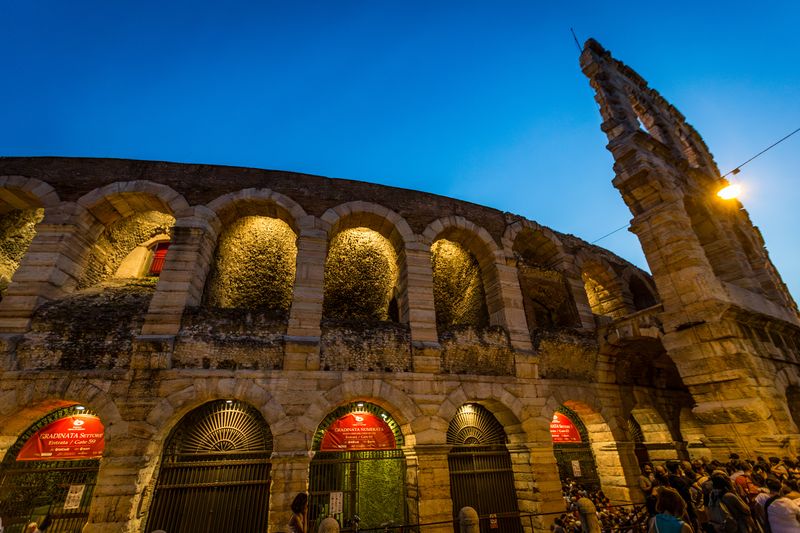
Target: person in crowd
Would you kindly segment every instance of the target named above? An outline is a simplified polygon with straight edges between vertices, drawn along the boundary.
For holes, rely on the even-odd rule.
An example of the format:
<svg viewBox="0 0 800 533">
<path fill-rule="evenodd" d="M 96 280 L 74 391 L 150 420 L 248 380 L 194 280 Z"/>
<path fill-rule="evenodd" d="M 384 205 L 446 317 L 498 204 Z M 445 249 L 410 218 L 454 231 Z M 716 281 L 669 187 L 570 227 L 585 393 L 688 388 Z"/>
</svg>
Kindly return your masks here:
<svg viewBox="0 0 800 533">
<path fill-rule="evenodd" d="M 769 494 L 759 494 L 756 499 L 765 529 L 769 533 L 796 533 L 800 531 L 800 506 L 790 499 L 783 495 L 783 483 L 776 477 L 768 477 L 766 483 L 769 490 Z"/>
<path fill-rule="evenodd" d="M 291 504 L 292 515 L 288 524 L 289 533 L 307 533 L 306 521 L 308 497 L 306 493 L 298 493 Z"/>
<path fill-rule="evenodd" d="M 655 477 L 652 464 L 648 463 L 645 463 L 638 481 L 639 487 L 642 492 L 649 516 L 653 516 L 656 514 L 655 507 L 656 497 L 655 490 L 658 485 L 658 483 Z"/>
<path fill-rule="evenodd" d="M 573 509 L 578 513 L 581 525 L 581 531 L 584 533 L 601 533 L 601 529 L 596 506 L 589 497 L 583 492 L 576 489 L 572 492 Z"/>
<path fill-rule="evenodd" d="M 709 520 L 716 531 L 727 531 L 732 528 L 728 526 L 727 521 L 735 522 L 737 533 L 754 533 L 756 528 L 749 505 L 735 493 L 730 478 L 720 473 L 711 476 L 713 488 L 709 497 L 708 512 Z"/>
<path fill-rule="evenodd" d="M 674 489 L 670 487 L 659 487 L 657 491 L 656 509 L 657 513 L 650 521 L 649 529 L 649 533 L 693 533 L 693 529 L 686 521 L 682 520 L 686 512 L 686 503 L 680 494 Z"/>
<path fill-rule="evenodd" d="M 669 486 L 676 490 L 683 499 L 686 504 L 686 512 L 689 523 L 695 528 L 697 528 L 697 517 L 693 502 L 690 488 L 691 484 L 684 475 L 681 469 L 681 465 L 679 461 L 668 461 L 666 464 L 667 471 L 669 472 L 668 479 Z"/>
</svg>

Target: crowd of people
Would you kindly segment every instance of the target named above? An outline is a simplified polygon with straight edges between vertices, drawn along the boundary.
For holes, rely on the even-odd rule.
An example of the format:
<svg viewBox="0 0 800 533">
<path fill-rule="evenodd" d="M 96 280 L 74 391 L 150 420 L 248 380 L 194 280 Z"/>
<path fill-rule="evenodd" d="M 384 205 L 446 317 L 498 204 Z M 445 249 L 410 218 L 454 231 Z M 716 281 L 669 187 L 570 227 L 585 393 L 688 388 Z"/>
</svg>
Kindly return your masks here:
<svg viewBox="0 0 800 533">
<path fill-rule="evenodd" d="M 554 533 L 571 533 L 580 531 L 594 533 L 617 531 L 630 532 L 647 531 L 654 533 L 800 533 L 800 461 L 785 457 L 742 459 L 736 454 L 732 454 L 727 462 L 699 460 L 689 461 L 670 460 L 662 464 L 644 464 L 638 485 L 645 500 L 646 516 L 642 516 L 631 507 L 613 507 L 600 490 L 586 490 L 571 480 L 566 480 L 563 487 L 568 504 L 568 512 L 561 515 L 553 526 Z"/>
</svg>

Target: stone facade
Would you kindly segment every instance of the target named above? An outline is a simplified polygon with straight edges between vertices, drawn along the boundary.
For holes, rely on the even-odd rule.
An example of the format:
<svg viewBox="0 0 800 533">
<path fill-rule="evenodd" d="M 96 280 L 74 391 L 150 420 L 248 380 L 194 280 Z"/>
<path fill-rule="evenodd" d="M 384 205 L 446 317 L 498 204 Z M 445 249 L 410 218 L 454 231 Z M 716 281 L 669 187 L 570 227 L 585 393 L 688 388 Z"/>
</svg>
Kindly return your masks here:
<svg viewBox="0 0 800 533">
<path fill-rule="evenodd" d="M 448 466 L 447 426 L 461 406 L 474 402 L 489 410 L 505 430 L 519 508 L 523 513 L 559 511 L 564 506 L 548 423 L 561 405 L 578 414 L 587 431 L 602 486 L 613 502 L 637 501 L 638 468 L 630 420 L 634 419 L 652 458 L 797 453 L 800 439 L 794 413 L 800 391 L 800 326 L 796 306 L 768 258 L 761 237 L 737 202 L 722 204 L 712 197 L 720 176 L 704 143 L 678 112 L 630 70 L 590 40 L 580 61 L 597 95 L 615 164 L 617 186 L 634 215 L 632 230 L 640 237 L 653 277 L 607 251 L 515 215 L 443 197 L 365 183 L 265 170 L 135 161 L 56 158 L 0 158 L 0 226 L 8 243 L 3 275 L 11 278 L 0 303 L 0 448 L 5 454 L 24 430 L 55 408 L 80 403 L 94 410 L 105 424 L 107 442 L 85 532 L 142 532 L 166 440 L 184 415 L 209 401 L 233 398 L 254 406 L 263 416 L 273 437 L 269 531 L 282 532 L 293 495 L 307 489 L 312 439 L 324 417 L 349 402 L 367 401 L 388 411 L 402 429 L 408 491 L 417 503 L 413 522 L 443 522 L 437 530 L 451 531 L 452 503 Z M 113 276 L 136 250 L 168 237 L 171 246 L 158 279 Z M 237 244 L 267 258 L 284 249 L 295 255 L 293 273 L 283 261 L 256 261 L 225 254 Z M 241 223 L 251 217 L 281 221 L 273 240 L 260 238 Z M 249 295 L 265 293 L 263 306 Z"/>
</svg>

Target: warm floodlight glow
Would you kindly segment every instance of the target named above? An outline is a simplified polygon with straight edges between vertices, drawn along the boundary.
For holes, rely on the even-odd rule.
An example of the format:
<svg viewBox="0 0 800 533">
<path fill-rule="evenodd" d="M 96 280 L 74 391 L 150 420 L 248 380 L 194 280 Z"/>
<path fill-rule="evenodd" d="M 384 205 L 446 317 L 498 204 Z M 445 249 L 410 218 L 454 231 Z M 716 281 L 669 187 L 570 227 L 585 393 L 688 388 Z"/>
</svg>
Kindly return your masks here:
<svg viewBox="0 0 800 533">
<path fill-rule="evenodd" d="M 742 189 L 739 184 L 729 184 L 721 189 L 717 192 L 717 196 L 725 200 L 728 200 L 737 198 L 741 195 Z"/>
</svg>

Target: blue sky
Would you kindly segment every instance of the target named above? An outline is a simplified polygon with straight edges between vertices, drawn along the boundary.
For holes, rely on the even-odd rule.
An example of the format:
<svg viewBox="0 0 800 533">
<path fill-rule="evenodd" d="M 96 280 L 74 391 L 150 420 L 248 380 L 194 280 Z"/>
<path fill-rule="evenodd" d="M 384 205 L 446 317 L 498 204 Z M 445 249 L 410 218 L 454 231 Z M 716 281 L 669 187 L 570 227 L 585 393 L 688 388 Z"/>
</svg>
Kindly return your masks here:
<svg viewBox="0 0 800 533">
<path fill-rule="evenodd" d="M 581 41 L 591 36 L 640 73 L 687 117 L 708 143 L 724 173 L 800 125 L 800 47 L 797 40 L 800 4 L 795 2 L 574 2 L 563 7 L 537 2 L 235 2 L 23 2 L 0 1 L 4 29 L 0 54 L 4 74 L 0 89 L 0 155 L 53 155 L 131 158 L 284 169 L 393 185 L 441 194 L 517 213 L 553 228 L 591 241 L 625 224 L 631 216 L 612 184 L 612 161 L 589 84 L 578 68 L 578 52 L 568 29 L 573 26 Z M 744 168 L 738 179 L 747 189 L 742 201 L 763 234 L 772 258 L 796 298 L 800 295 L 800 255 L 796 231 L 800 224 L 800 133 Z M 634 235 L 622 230 L 598 243 L 646 269 L 646 263 Z"/>
</svg>

